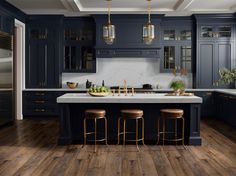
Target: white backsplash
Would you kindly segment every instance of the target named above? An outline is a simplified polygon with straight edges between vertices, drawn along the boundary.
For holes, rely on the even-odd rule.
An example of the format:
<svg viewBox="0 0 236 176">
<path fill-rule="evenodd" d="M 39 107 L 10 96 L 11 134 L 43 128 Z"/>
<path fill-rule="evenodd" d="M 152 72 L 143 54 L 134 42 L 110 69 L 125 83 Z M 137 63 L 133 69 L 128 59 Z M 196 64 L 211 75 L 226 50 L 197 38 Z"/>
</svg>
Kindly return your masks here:
<svg viewBox="0 0 236 176">
<path fill-rule="evenodd" d="M 140 58 L 97 58 L 97 73 L 62 73 L 62 81 L 63 87 L 66 87 L 66 81 L 73 82 L 79 82 L 79 88 L 85 88 L 86 80 L 92 81 L 93 84 L 101 85 L 104 79 L 106 86 L 110 86 L 123 85 L 123 81 L 126 80 L 128 85 L 132 87 L 142 87 L 142 84 L 152 84 L 155 89 L 157 85 L 161 88 L 169 88 L 169 85 L 173 79 L 175 79 L 174 75 L 170 73 L 160 73 L 160 59 Z M 187 88 L 192 88 L 192 74 L 188 74 L 188 75 L 182 78 L 185 82 Z"/>
</svg>

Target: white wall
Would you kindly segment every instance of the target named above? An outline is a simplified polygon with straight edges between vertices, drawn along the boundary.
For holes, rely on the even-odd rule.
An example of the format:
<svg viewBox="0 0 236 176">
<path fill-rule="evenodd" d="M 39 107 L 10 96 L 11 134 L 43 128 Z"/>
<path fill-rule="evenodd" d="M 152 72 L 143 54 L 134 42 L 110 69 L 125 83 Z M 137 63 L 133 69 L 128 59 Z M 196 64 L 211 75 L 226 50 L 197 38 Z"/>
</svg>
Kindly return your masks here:
<svg viewBox="0 0 236 176">
<path fill-rule="evenodd" d="M 106 86 L 117 85 L 123 85 L 123 80 L 127 80 L 128 86 L 137 87 L 142 87 L 142 85 L 147 83 L 152 84 L 155 89 L 158 84 L 162 88 L 169 88 L 169 85 L 172 80 L 175 79 L 173 74 L 169 73 L 160 73 L 160 59 L 140 58 L 97 58 L 97 73 L 62 73 L 62 83 L 64 88 L 67 81 L 78 82 L 80 88 L 85 88 L 85 83 L 87 79 L 95 84 L 101 85 L 104 79 Z M 188 88 L 192 88 L 192 75 L 188 73 L 188 76 L 183 78 Z"/>
</svg>

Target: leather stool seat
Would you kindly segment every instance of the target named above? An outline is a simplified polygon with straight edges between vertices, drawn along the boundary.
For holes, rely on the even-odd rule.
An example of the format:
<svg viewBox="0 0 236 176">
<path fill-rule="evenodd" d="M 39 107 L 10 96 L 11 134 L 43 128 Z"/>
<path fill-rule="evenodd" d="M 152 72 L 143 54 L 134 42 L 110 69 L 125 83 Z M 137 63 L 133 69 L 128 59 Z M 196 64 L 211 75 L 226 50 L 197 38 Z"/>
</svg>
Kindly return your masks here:
<svg viewBox="0 0 236 176">
<path fill-rule="evenodd" d="M 122 117 L 127 119 L 128 118 L 132 118 L 137 119 L 138 118 L 142 118 L 143 114 L 143 110 L 135 109 L 124 109 L 122 110 L 121 111 L 121 115 Z"/>
<path fill-rule="evenodd" d="M 161 112 L 161 116 L 165 118 L 174 118 L 172 119 L 178 118 L 182 118 L 182 117 L 184 113 L 185 112 L 181 109 L 161 109 L 160 112 Z"/>
<path fill-rule="evenodd" d="M 106 111 L 102 109 L 88 109 L 86 110 L 85 111 L 85 117 L 88 118 L 93 118 L 91 119 L 95 118 L 99 119 L 100 118 L 104 118 L 106 114 Z"/>
</svg>

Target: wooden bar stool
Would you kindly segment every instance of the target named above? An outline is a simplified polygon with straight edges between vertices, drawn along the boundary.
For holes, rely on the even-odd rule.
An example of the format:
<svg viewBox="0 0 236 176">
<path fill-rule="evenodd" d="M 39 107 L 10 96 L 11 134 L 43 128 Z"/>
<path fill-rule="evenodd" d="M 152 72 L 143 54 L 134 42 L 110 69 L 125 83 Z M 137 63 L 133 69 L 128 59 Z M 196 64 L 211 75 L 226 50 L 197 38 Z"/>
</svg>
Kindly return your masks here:
<svg viewBox="0 0 236 176">
<path fill-rule="evenodd" d="M 144 124 L 143 111 L 138 109 L 124 109 L 126 110 L 121 110 L 121 117 L 119 117 L 118 122 L 118 140 L 117 144 L 119 144 L 120 140 L 120 135 L 123 135 L 123 145 L 125 145 L 126 138 L 126 134 L 131 133 L 135 133 L 136 137 L 135 136 L 135 140 L 126 140 L 128 141 L 132 141 L 136 142 L 137 149 L 139 150 L 138 146 L 138 142 L 141 141 L 144 146 Z M 136 120 L 136 128 L 135 132 L 126 131 L 126 121 L 128 120 Z M 139 123 L 138 123 L 141 118 L 142 124 L 142 136 L 140 139 L 139 136 L 138 132 L 139 128 Z M 123 119 L 123 132 L 120 132 L 120 120 Z"/>
<path fill-rule="evenodd" d="M 182 141 L 182 145 L 184 145 L 184 120 L 183 116 L 184 112 L 182 109 L 161 109 L 160 111 L 161 115 L 159 119 L 158 120 L 158 125 L 157 123 L 158 128 L 157 143 L 158 144 L 160 139 L 160 135 L 162 134 L 162 138 L 163 144 L 164 146 L 164 141 L 173 141 L 177 144 L 178 141 Z M 175 125 L 174 129 L 174 133 L 173 131 L 166 131 L 166 119 L 174 120 Z M 180 138 L 176 138 L 178 137 L 177 126 L 177 122 L 180 118 L 182 121 L 182 137 Z M 170 134 L 170 133 L 174 134 L 175 138 L 176 139 L 167 139 L 165 138 L 165 134 Z M 160 120 L 162 117 L 162 123 L 163 121 L 162 127 L 162 131 L 160 131 Z"/>
<path fill-rule="evenodd" d="M 84 145 L 86 145 L 87 138 L 87 134 L 88 135 L 94 134 L 94 140 L 93 140 L 95 144 L 95 153 L 96 151 L 96 146 L 97 142 L 105 141 L 106 146 L 107 144 L 107 120 L 105 116 L 106 115 L 106 111 L 102 109 L 89 109 L 85 110 L 84 127 Z M 97 120 L 102 120 L 100 119 L 104 119 L 105 127 L 105 137 L 101 139 L 97 139 Z M 94 120 L 94 129 L 95 127 L 94 131 L 87 132 L 87 120 Z"/>
</svg>

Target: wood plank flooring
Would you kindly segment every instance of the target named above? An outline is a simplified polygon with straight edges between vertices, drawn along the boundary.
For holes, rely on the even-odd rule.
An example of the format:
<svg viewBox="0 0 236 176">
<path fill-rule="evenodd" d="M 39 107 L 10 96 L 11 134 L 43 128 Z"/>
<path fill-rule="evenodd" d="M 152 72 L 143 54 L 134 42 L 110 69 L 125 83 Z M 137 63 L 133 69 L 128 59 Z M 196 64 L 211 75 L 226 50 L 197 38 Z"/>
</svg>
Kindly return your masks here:
<svg viewBox="0 0 236 176">
<path fill-rule="evenodd" d="M 88 145 L 82 149 L 82 145 L 61 146 L 57 146 L 58 122 L 54 119 L 48 120 L 29 120 L 19 121 L 13 126 L 0 129 L 0 176 L 48 176 L 46 175 L 58 176 L 65 175 L 72 176 L 76 175 L 81 176 L 142 176 L 196 176 L 236 176 L 236 130 L 218 121 L 208 120 L 201 123 L 201 133 L 203 140 L 203 145 L 195 147 L 193 146 L 187 146 L 185 150 L 182 146 L 166 146 L 164 147 L 155 145 L 145 146 L 140 146 L 140 151 L 138 153 L 135 145 L 120 146 L 112 145 L 106 146 L 102 145 L 98 146 L 97 154 L 93 152 L 93 146 Z"/>
</svg>

